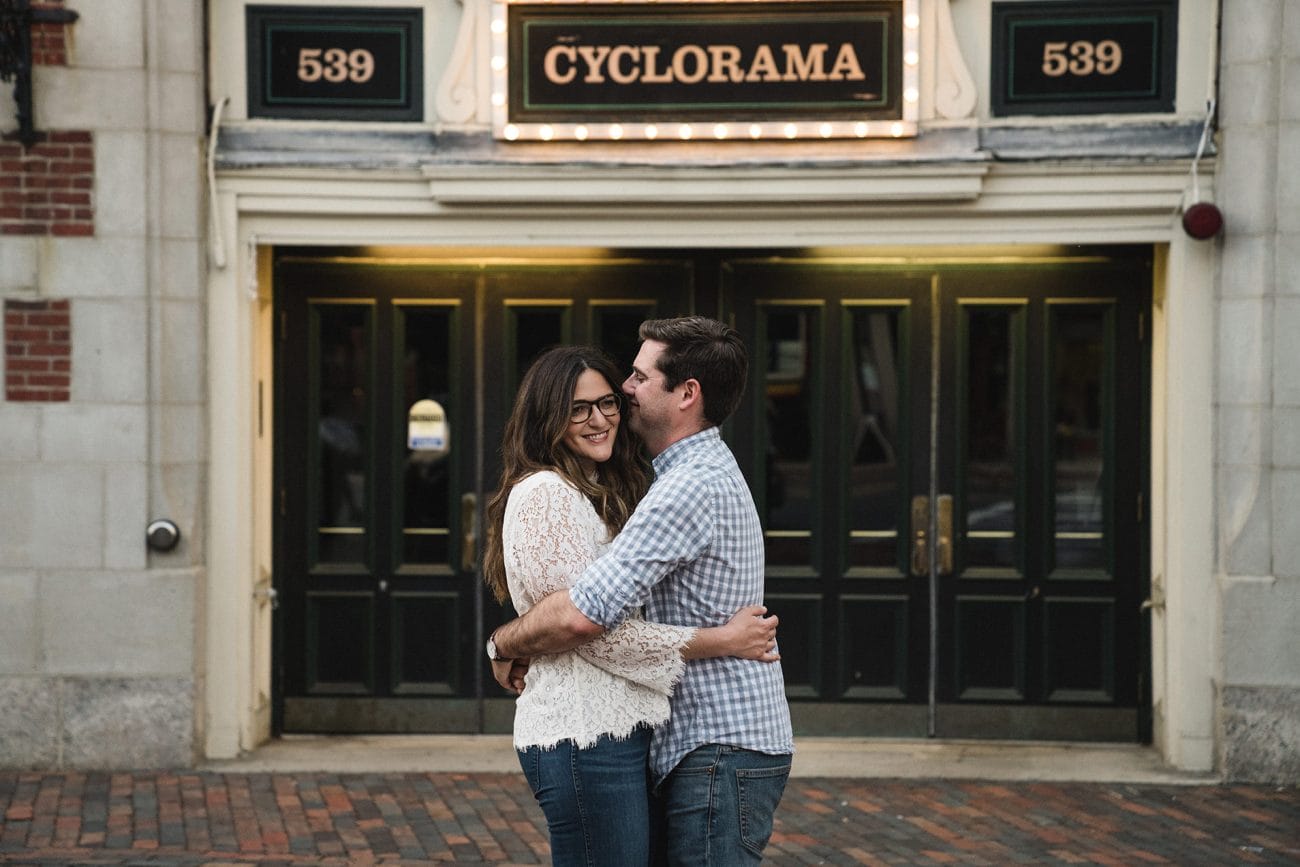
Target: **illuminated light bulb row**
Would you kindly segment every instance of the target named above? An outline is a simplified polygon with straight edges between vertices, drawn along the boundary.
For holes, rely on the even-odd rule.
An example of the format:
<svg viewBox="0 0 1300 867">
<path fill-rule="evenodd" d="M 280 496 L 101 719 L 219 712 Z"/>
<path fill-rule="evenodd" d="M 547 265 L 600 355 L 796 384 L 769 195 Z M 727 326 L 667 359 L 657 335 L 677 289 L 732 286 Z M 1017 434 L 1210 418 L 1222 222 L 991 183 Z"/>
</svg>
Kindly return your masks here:
<svg viewBox="0 0 1300 867">
<path fill-rule="evenodd" d="M 712 138 L 721 141 L 746 135 L 753 140 L 778 136 L 790 140 L 801 138 L 801 131 L 805 137 L 833 138 L 837 136 L 865 138 L 883 125 L 858 122 L 847 128 L 844 124 L 825 122 L 818 125 L 806 124 L 802 130 L 799 124 L 791 122 L 776 128 L 766 128 L 758 123 L 732 126 L 724 123 L 714 124 L 711 128 Z M 658 125 L 650 124 L 631 129 L 622 124 L 614 123 L 603 130 L 603 137 L 589 125 L 581 124 L 563 128 L 570 138 L 583 142 L 594 136 L 616 141 L 641 133 L 640 138 L 651 141 L 660 139 L 662 132 Z M 501 132 L 507 141 L 516 141 L 525 136 L 549 142 L 556 139 L 558 132 L 553 124 L 544 124 L 522 127 L 516 124 L 505 124 Z M 683 123 L 676 127 L 676 137 L 683 142 L 696 138 L 698 131 L 695 125 Z M 887 134 L 898 139 L 909 132 L 908 124 L 896 121 L 889 124 Z"/>
<path fill-rule="evenodd" d="M 915 134 L 919 95 L 916 83 L 920 58 L 918 48 L 920 17 L 915 10 L 918 0 L 904 0 L 904 61 L 903 117 L 901 121 L 859 121 L 850 126 L 843 122 L 774 123 L 739 125 L 719 122 L 711 125 L 712 138 L 719 141 L 748 136 L 752 140 L 779 138 L 790 140 L 819 137 L 825 139 L 840 137 L 864 139 L 873 134 L 897 138 Z M 511 2 L 536 2 L 536 0 L 507 0 L 495 4 L 489 29 L 496 38 L 490 64 L 493 74 L 491 101 L 496 128 L 506 140 L 515 141 L 524 138 L 551 141 L 559 136 L 584 141 L 593 137 L 617 141 L 632 137 L 652 141 L 672 134 L 661 131 L 656 124 L 636 126 L 613 123 L 603 129 L 597 125 L 564 125 L 559 129 L 549 124 L 516 125 L 507 122 L 507 63 L 503 39 L 508 29 L 504 7 Z M 682 122 L 676 129 L 676 137 L 685 142 L 707 134 L 704 127 Z"/>
</svg>

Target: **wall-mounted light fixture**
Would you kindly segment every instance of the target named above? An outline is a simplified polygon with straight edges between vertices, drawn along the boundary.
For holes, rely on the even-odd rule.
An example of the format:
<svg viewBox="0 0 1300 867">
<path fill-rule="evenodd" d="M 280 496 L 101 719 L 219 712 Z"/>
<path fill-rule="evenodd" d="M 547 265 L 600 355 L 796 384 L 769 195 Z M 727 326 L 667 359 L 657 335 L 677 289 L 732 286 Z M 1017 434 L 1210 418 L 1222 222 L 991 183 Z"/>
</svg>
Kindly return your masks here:
<svg viewBox="0 0 1300 867">
<path fill-rule="evenodd" d="M 31 29 L 33 23 L 71 23 L 79 17 L 77 12 L 60 8 L 32 6 L 30 0 L 0 0 L 0 81 L 7 82 L 13 81 L 17 117 L 19 124 L 18 138 L 26 148 L 35 143 L 38 134 L 35 127 L 32 93 L 32 74 Z"/>
</svg>

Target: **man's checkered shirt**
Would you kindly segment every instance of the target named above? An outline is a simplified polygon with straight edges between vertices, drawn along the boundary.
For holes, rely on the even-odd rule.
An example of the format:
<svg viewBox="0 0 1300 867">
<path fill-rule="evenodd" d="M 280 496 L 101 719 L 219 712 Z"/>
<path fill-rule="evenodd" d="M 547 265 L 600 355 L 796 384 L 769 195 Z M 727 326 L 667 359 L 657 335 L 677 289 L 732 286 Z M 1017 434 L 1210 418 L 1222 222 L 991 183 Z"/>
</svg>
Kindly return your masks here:
<svg viewBox="0 0 1300 867">
<path fill-rule="evenodd" d="M 749 490 L 732 454 L 715 426 L 671 445 L 654 459 L 655 481 L 605 555 L 590 566 L 570 591 L 572 602 L 593 622 L 611 630 L 633 609 L 644 604 L 646 620 L 697 627 L 723 625 L 740 607 L 763 603 L 764 543 L 760 522 Z M 780 664 L 728 658 L 691 660 L 672 698 L 670 722 L 656 731 L 651 750 L 651 767 L 657 782 L 668 774 L 688 752 L 706 743 L 725 744 L 771 754 L 793 754 L 792 730 Z"/>
</svg>

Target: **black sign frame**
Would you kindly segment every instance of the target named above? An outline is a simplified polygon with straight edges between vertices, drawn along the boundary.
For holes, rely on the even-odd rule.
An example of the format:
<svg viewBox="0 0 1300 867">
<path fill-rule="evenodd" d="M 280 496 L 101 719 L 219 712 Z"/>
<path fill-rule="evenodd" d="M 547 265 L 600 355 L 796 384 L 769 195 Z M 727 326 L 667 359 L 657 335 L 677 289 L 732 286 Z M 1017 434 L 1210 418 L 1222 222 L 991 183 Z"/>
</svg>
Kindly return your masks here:
<svg viewBox="0 0 1300 867">
<path fill-rule="evenodd" d="M 904 51 L 915 53 L 917 18 L 914 0 L 843 0 L 788 2 L 638 2 L 634 0 L 571 0 L 567 2 L 504 2 L 504 19 L 492 29 L 502 34 L 506 67 L 494 84 L 496 133 L 510 139 L 522 128 L 535 134 L 522 137 L 583 137 L 596 128 L 683 128 L 690 124 L 744 127 L 749 137 L 796 137 L 794 130 L 824 137 L 916 134 L 916 63 L 904 64 Z M 577 53 L 607 51 L 607 66 L 592 65 L 592 56 Z M 729 67 L 713 51 L 736 51 Z"/>
<path fill-rule="evenodd" d="M 994 116 L 1129 113 L 1166 113 L 1174 110 L 1177 66 L 1178 0 L 1130 0 L 1126 2 L 1079 2 L 1075 0 L 1042 0 L 1038 2 L 994 2 L 992 8 L 991 69 L 991 111 Z"/>
<path fill-rule="evenodd" d="M 423 90 L 423 9 L 410 7 L 385 8 L 251 5 L 246 8 L 248 117 L 295 119 L 418 122 L 424 119 Z"/>
</svg>

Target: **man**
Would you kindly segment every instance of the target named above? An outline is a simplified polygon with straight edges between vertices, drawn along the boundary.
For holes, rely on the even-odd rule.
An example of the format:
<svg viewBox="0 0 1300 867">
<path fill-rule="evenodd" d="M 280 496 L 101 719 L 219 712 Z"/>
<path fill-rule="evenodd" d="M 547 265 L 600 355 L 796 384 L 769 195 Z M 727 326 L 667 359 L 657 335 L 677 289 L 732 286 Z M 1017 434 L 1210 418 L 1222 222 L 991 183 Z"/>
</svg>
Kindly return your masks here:
<svg viewBox="0 0 1300 867">
<path fill-rule="evenodd" d="M 643 343 L 622 389 L 628 400 L 629 424 L 643 439 L 654 460 L 655 482 L 605 556 L 591 565 L 569 592 L 551 594 L 521 618 L 498 628 L 487 644 L 498 682 L 510 689 L 512 660 L 570 649 L 619 624 L 633 608 L 644 605 L 648 620 L 691 626 L 722 625 L 737 608 L 762 603 L 765 541 L 749 488 L 717 428 L 735 409 L 744 391 L 748 355 L 736 330 L 703 316 L 643 322 L 639 332 Z M 656 731 L 651 750 L 651 770 L 665 827 L 664 845 L 669 863 L 757 864 L 771 834 L 774 813 L 788 778 L 794 745 L 780 664 L 729 658 L 690 660 L 672 698 L 670 722 Z"/>
</svg>

